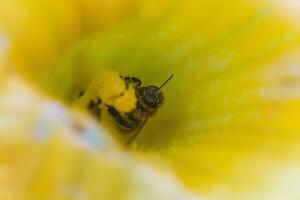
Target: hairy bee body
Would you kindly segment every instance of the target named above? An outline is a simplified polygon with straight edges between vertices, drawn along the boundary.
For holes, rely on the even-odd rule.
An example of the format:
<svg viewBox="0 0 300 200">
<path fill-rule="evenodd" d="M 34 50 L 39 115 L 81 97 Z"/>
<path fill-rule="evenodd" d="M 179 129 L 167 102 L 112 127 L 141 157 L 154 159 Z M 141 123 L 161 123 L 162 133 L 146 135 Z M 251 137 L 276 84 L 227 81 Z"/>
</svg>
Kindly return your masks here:
<svg viewBox="0 0 300 200">
<path fill-rule="evenodd" d="M 92 115 L 100 119 L 101 111 L 101 107 L 105 107 L 110 115 L 116 123 L 119 128 L 125 133 L 136 131 L 134 135 L 128 142 L 128 144 L 136 137 L 147 121 L 159 108 L 164 101 L 164 97 L 161 89 L 173 76 L 173 75 L 160 87 L 154 86 L 150 86 L 142 87 L 141 82 L 138 78 L 132 77 L 126 77 L 118 76 L 118 80 L 115 76 L 114 79 L 120 82 L 119 79 L 123 80 L 124 86 L 118 87 L 111 87 L 119 89 L 117 93 L 113 88 L 112 95 L 106 91 L 109 91 L 102 82 L 101 88 L 105 88 L 101 90 L 105 92 L 105 95 L 96 91 L 95 89 L 89 92 L 98 94 L 92 98 L 87 104 L 87 108 Z M 91 88 L 97 88 L 94 83 Z M 113 85 L 113 83 L 105 83 L 108 85 Z M 106 76 L 110 73 L 106 72 Z M 121 90 L 118 88 L 123 88 Z M 84 94 L 79 95 L 83 96 Z M 127 108 L 130 106 L 130 109 Z"/>
<path fill-rule="evenodd" d="M 134 77 L 122 77 L 124 80 L 127 86 L 131 85 L 134 87 L 137 100 L 136 104 L 136 108 L 130 112 L 126 113 L 119 112 L 116 108 L 112 106 L 108 106 L 108 112 L 114 119 L 122 130 L 131 131 L 138 129 L 150 117 L 157 111 L 159 107 L 162 103 L 164 99 L 163 95 L 159 88 L 155 86 L 141 87 L 141 81 Z"/>
<path fill-rule="evenodd" d="M 110 114 L 115 120 L 121 129 L 125 130 L 132 131 L 138 128 L 150 117 L 155 113 L 163 101 L 163 97 L 162 93 L 158 93 L 159 97 L 156 100 L 156 102 L 155 107 L 149 107 L 144 101 L 145 96 L 140 92 L 140 88 L 136 88 L 136 95 L 138 100 L 136 104 L 136 108 L 132 111 L 128 113 L 122 113 L 118 112 L 115 108 L 110 106 L 108 107 L 108 111 Z"/>
</svg>

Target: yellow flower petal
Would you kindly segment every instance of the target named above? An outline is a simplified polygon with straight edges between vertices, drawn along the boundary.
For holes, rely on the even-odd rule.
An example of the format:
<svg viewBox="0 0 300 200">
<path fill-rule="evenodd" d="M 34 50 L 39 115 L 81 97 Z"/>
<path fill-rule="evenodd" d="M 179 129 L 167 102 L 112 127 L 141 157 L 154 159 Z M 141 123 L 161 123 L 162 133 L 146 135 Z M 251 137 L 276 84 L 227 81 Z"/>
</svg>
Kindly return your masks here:
<svg viewBox="0 0 300 200">
<path fill-rule="evenodd" d="M 89 84 L 103 66 L 110 66 L 122 75 L 131 75 L 139 77 L 145 85 L 160 85 L 170 74 L 175 73 L 175 79 L 163 89 L 166 97 L 165 104 L 147 124 L 135 142 L 137 153 L 142 158 L 157 163 L 172 173 L 176 174 L 184 184 L 195 191 L 212 199 L 299 199 L 297 190 L 299 173 L 299 103 L 299 48 L 300 40 L 298 16 L 292 13 L 287 5 L 293 0 L 280 3 L 267 0 L 261 1 L 213 1 L 177 0 L 155 1 L 117 1 L 110 12 L 115 18 L 108 24 L 113 25 L 111 29 L 89 28 L 95 35 L 87 38 L 85 34 L 62 30 L 64 37 L 57 37 L 48 22 L 55 19 L 38 9 L 41 3 L 35 2 L 26 6 L 20 1 L 2 1 L 0 5 L 3 22 L 14 46 L 12 60 L 36 85 L 41 86 L 46 93 L 57 96 L 71 104 L 72 97 Z M 106 20 L 99 22 L 90 14 L 82 25 L 88 26 L 90 21 L 100 27 Z M 95 6 L 91 0 L 84 4 L 96 13 L 104 8 Z M 11 17 L 13 7 L 18 10 L 16 17 Z M 19 27 L 13 19 L 24 19 Z M 60 40 L 73 45 L 59 46 Z M 127 11 L 127 15 L 121 15 L 121 7 Z M 300 11 L 297 7 L 294 1 L 293 10 Z M 24 31 L 26 26 L 30 31 Z"/>
</svg>

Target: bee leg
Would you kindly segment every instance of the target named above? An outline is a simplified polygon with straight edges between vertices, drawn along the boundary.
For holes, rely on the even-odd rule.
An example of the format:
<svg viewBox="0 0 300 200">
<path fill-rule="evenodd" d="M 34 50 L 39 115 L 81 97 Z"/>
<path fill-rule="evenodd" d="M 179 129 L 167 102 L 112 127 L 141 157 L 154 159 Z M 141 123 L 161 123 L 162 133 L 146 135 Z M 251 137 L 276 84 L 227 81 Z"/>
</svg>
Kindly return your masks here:
<svg viewBox="0 0 300 200">
<path fill-rule="evenodd" d="M 92 100 L 91 100 L 87 106 L 87 108 L 92 115 L 97 118 L 100 118 L 101 112 L 100 106 L 102 102 L 100 98 L 99 97 L 96 101 Z"/>
<path fill-rule="evenodd" d="M 131 131 L 136 128 L 139 122 L 128 118 L 129 117 L 125 114 L 123 115 L 119 112 L 113 107 L 111 106 L 107 106 L 109 114 L 112 116 L 122 130 Z"/>
<path fill-rule="evenodd" d="M 146 118 L 144 122 L 142 124 L 132 137 L 127 141 L 126 145 L 129 146 L 137 137 L 147 122 L 149 118 Z"/>
<path fill-rule="evenodd" d="M 124 77 L 124 78 L 122 77 L 125 82 L 126 86 L 129 87 L 127 86 L 131 85 L 135 88 L 139 87 L 141 84 L 141 80 L 137 79 L 139 78 L 131 77 Z"/>
</svg>

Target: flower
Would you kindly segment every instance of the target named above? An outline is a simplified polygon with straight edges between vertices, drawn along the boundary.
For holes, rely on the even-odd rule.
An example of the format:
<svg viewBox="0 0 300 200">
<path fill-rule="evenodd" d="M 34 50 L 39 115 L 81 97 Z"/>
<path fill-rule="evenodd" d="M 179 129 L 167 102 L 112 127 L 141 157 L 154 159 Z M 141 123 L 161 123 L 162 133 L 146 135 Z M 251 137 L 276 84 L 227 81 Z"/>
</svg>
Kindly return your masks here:
<svg viewBox="0 0 300 200">
<path fill-rule="evenodd" d="M 10 180 L 2 193 L 16 195 L 15 190 L 24 192 L 25 197 L 49 198 L 61 198 L 70 194 L 79 198 L 95 198 L 120 199 L 129 194 L 128 199 L 169 199 L 175 197 L 179 199 L 194 198 L 219 199 L 298 199 L 299 159 L 299 89 L 299 18 L 296 13 L 300 10 L 297 0 L 288 0 L 282 3 L 267 1 L 226 1 L 166 0 L 162 1 L 112 0 L 40 1 L 0 0 L 0 24 L 9 45 L 9 55 L 0 57 L 2 71 L 7 76 L 0 76 L 4 91 L 1 95 L 5 101 L 0 103 L 2 137 L 3 177 Z M 102 130 L 103 125 L 95 122 L 72 106 L 75 96 L 93 80 L 98 71 L 107 66 L 124 75 L 138 76 L 146 85 L 160 85 L 172 72 L 176 76 L 163 90 L 165 97 L 165 104 L 147 124 L 136 140 L 134 148 L 125 152 L 109 137 L 110 129 Z M 36 142 L 35 137 L 42 138 L 43 143 Z M 171 174 L 176 180 L 169 178 L 167 174 Z M 12 117 L 7 117 L 6 108 Z M 166 196 L 163 187 L 168 187 Z M 6 158 L 5 152 L 12 152 Z M 19 166 L 25 167 L 23 172 Z M 89 168 L 83 168 L 82 163 Z"/>
</svg>

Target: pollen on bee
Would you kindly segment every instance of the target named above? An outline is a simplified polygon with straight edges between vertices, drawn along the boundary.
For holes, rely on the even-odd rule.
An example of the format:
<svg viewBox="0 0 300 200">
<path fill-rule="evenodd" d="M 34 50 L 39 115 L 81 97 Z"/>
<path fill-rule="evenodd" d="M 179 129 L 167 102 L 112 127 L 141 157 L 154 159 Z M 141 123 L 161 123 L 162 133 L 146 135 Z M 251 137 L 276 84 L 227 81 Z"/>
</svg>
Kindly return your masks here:
<svg viewBox="0 0 300 200">
<path fill-rule="evenodd" d="M 114 102 L 114 107 L 118 110 L 126 113 L 131 112 L 134 108 L 135 110 L 137 100 L 135 95 L 135 91 L 130 85 L 129 87 L 124 93 L 121 97 L 117 98 Z"/>
<path fill-rule="evenodd" d="M 108 68 L 104 68 L 99 72 L 95 78 L 91 83 L 87 90 L 87 94 L 90 99 L 96 99 L 97 97 L 101 99 L 104 104 L 115 107 L 118 111 L 126 113 L 131 111 L 135 109 L 137 100 L 135 95 L 135 91 L 131 86 L 127 87 L 124 81 L 118 73 Z"/>
</svg>

